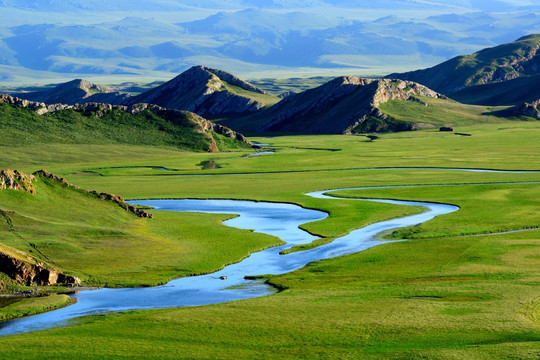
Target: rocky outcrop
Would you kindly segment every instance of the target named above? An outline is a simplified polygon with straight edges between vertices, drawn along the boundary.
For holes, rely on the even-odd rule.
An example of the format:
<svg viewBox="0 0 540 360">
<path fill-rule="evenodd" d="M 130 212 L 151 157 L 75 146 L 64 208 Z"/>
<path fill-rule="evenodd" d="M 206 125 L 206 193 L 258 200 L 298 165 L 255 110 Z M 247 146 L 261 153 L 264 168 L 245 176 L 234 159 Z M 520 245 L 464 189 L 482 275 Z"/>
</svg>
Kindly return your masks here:
<svg viewBox="0 0 540 360">
<path fill-rule="evenodd" d="M 534 118 L 540 120 L 540 115 L 539 111 L 540 103 L 540 99 L 529 103 L 525 103 L 518 105 L 512 109 L 512 113 L 515 115 L 522 116 L 526 116 Z"/>
<path fill-rule="evenodd" d="M 32 183 L 32 181 L 36 178 L 32 175 L 24 174 L 16 170 L 5 169 L 0 171 L 0 190 L 4 190 L 9 189 L 13 190 L 26 191 L 32 194 L 35 194 L 35 189 Z"/>
<path fill-rule="evenodd" d="M 65 274 L 42 263 L 35 263 L 32 258 L 28 257 L 27 260 L 23 260 L 24 253 L 20 252 L 19 256 L 14 256 L 0 250 L 0 271 L 6 274 L 13 279 L 27 285 L 51 285 L 55 284 L 74 285 L 80 285 L 81 281 L 79 278 Z"/>
<path fill-rule="evenodd" d="M 414 129 L 413 125 L 404 123 L 392 127 L 388 126 L 388 116 L 379 110 L 379 105 L 392 100 L 414 101 L 429 105 L 417 97 L 446 98 L 446 97 L 422 85 L 409 81 L 382 79 L 366 79 L 355 76 L 346 76 L 337 78 L 317 88 L 284 98 L 281 102 L 257 115 L 265 120 L 264 124 L 253 130 L 261 132 L 272 131 L 282 131 L 306 133 L 332 133 L 336 134 L 356 132 L 361 125 L 374 119 L 378 119 L 377 124 L 369 126 L 369 131 L 383 131 L 390 130 L 397 131 Z"/>
<path fill-rule="evenodd" d="M 61 104 L 48 104 L 21 99 L 5 94 L 0 94 L 0 103 L 5 103 L 34 110 L 38 114 L 54 113 L 66 110 L 72 110 L 87 114 L 94 116 L 99 118 L 112 111 L 123 111 L 132 114 L 136 114 L 147 110 L 152 112 L 159 116 L 174 122 L 179 119 L 189 118 L 201 134 L 208 131 L 212 131 L 225 136 L 245 143 L 253 147 L 254 145 L 245 137 L 241 134 L 234 131 L 225 126 L 219 124 L 215 124 L 194 113 L 187 111 L 164 108 L 160 106 L 146 103 L 139 103 L 128 106 L 124 105 L 114 105 L 102 103 L 88 103 L 71 105 Z M 212 134 L 208 134 L 210 139 L 209 152 L 220 152 L 211 135 Z"/>
<path fill-rule="evenodd" d="M 266 94 L 264 91 L 226 72 L 201 66 L 194 66 L 175 78 L 158 87 L 141 94 L 128 100 L 126 104 L 145 103 L 155 104 L 167 108 L 184 110 L 196 113 L 202 116 L 214 116 L 222 114 L 255 112 L 264 107 L 264 103 L 252 99 L 247 96 L 237 94 L 229 89 L 227 84 L 232 85 L 246 91 L 256 94 Z"/>
</svg>

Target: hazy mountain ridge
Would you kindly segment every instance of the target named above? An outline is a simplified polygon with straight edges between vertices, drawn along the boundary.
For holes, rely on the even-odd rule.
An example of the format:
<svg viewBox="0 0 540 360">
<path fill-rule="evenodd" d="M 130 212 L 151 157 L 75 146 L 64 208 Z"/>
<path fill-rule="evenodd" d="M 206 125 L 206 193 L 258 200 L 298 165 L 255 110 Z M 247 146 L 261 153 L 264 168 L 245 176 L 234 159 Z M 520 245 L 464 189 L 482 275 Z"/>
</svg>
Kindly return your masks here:
<svg viewBox="0 0 540 360">
<path fill-rule="evenodd" d="M 48 11 L 62 11 L 62 21 L 56 21 L 53 12 L 40 23 L 32 22 L 17 26 L 0 26 L 0 65 L 10 67 L 0 69 L 0 78 L 15 82 L 19 77 L 13 73 L 17 67 L 26 69 L 21 74 L 43 71 L 55 74 L 73 74 L 77 77 L 106 74 L 114 75 L 166 77 L 200 63 L 245 75 L 246 71 L 267 71 L 270 65 L 281 71 L 302 67 L 312 71 L 316 69 L 351 68 L 347 73 L 386 73 L 397 65 L 403 69 L 434 64 L 460 54 L 474 52 L 481 48 L 511 41 L 540 27 L 539 6 L 512 1 L 493 3 L 489 11 L 502 11 L 486 13 L 487 2 L 462 1 L 449 5 L 439 2 L 408 1 L 362 2 L 296 2 L 274 1 L 263 5 L 255 1 L 238 1 L 184 2 L 180 4 L 164 1 L 149 4 L 140 2 L 121 2 L 52 0 L 44 2 L 20 1 L 4 1 L 4 7 L 21 9 L 15 15 L 28 14 L 29 18 Z M 173 20 L 176 13 L 181 14 L 186 11 L 193 15 L 189 21 Z M 117 18 L 117 9 L 132 11 L 132 18 Z M 80 13 L 91 12 L 100 21 L 81 19 Z M 412 9 L 433 9 L 411 17 Z M 371 9 L 372 18 L 365 16 L 359 8 Z M 107 12 L 106 16 L 99 17 L 100 12 Z M 347 15 L 341 18 L 336 13 Z"/>
</svg>

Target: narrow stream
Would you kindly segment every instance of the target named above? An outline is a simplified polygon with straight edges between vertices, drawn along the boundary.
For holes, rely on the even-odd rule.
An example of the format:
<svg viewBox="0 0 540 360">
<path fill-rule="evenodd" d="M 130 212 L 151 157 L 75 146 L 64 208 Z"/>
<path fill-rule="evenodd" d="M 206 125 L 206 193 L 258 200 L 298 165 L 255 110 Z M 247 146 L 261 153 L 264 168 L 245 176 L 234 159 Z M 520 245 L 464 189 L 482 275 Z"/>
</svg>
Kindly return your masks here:
<svg viewBox="0 0 540 360">
<path fill-rule="evenodd" d="M 457 206 L 433 203 L 369 199 L 372 201 L 411 206 L 422 206 L 427 210 L 421 214 L 380 222 L 354 231 L 330 243 L 311 250 L 283 255 L 279 255 L 280 251 L 293 246 L 313 242 L 318 238 L 300 229 L 299 225 L 327 218 L 326 213 L 290 204 L 226 200 L 139 200 L 131 203 L 154 207 L 159 210 L 238 214 L 239 216 L 223 223 L 229 226 L 245 229 L 249 229 L 281 238 L 286 244 L 255 253 L 238 263 L 230 265 L 219 271 L 208 275 L 180 278 L 161 286 L 148 288 L 104 289 L 82 291 L 74 296 L 77 300 L 76 304 L 57 310 L 0 324 L 0 336 L 33 331 L 64 325 L 71 319 L 86 315 L 128 310 L 182 307 L 221 303 L 235 300 L 258 297 L 274 293 L 276 290 L 260 281 L 244 280 L 245 275 L 276 274 L 284 274 L 301 268 L 313 261 L 331 258 L 358 252 L 386 242 L 375 239 L 378 233 L 396 228 L 419 224 L 438 216 L 458 210 Z M 328 197 L 325 193 L 338 190 L 328 190 L 305 195 L 323 198 L 340 199 L 335 197 Z"/>
</svg>

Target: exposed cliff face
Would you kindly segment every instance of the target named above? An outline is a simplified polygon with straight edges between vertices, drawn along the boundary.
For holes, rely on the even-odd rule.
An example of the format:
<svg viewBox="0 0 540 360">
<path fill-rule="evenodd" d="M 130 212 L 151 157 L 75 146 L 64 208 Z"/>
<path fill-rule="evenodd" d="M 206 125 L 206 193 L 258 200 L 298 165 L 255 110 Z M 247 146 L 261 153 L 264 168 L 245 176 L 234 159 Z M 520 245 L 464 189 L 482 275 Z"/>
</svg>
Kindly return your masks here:
<svg viewBox="0 0 540 360">
<path fill-rule="evenodd" d="M 0 251 L 0 271 L 6 274 L 11 278 L 27 285 L 50 285 L 54 284 L 77 285 L 81 285 L 81 280 L 75 276 L 66 275 L 55 269 L 46 266 L 42 263 L 36 263 L 29 257 L 25 260 L 21 259 L 24 253 L 20 252 L 21 257 L 17 257 Z"/>
<path fill-rule="evenodd" d="M 65 110 L 72 110 L 84 113 L 90 113 L 99 118 L 112 111 L 122 111 L 131 114 L 136 114 L 147 110 L 176 124 L 181 119 L 188 119 L 192 127 L 202 135 L 209 138 L 209 145 L 207 150 L 210 152 L 219 152 L 211 133 L 207 131 L 212 131 L 225 136 L 242 142 L 250 146 L 254 146 L 251 142 L 241 134 L 234 131 L 222 125 L 215 124 L 194 113 L 186 111 L 172 109 L 168 109 L 155 105 L 144 103 L 133 104 L 129 106 L 98 103 L 90 103 L 70 105 L 62 104 L 48 104 L 26 100 L 3 94 L 0 97 L 0 102 L 31 109 L 41 115 L 48 113 L 54 113 Z"/>
<path fill-rule="evenodd" d="M 58 103 L 73 105 L 78 103 L 95 102 L 114 104 L 120 104 L 126 101 L 130 95 L 112 91 L 105 87 L 97 85 L 82 79 L 76 79 L 66 83 L 60 84 L 52 89 L 35 92 L 15 93 L 13 96 L 33 101 L 42 102 L 51 104 Z"/>
<path fill-rule="evenodd" d="M 256 101 L 246 96 L 239 95 L 227 89 L 226 83 L 237 87 L 243 90 L 257 94 L 266 94 L 264 91 L 226 72 L 201 66 L 195 66 L 164 84 L 128 100 L 128 104 L 141 103 L 149 103 L 172 109 L 178 109 L 193 112 L 202 116 L 235 113 L 244 113 L 257 111 L 265 106 L 262 102 Z"/>
<path fill-rule="evenodd" d="M 332 133 L 337 134 L 355 132 L 359 125 L 374 117 L 384 121 L 387 117 L 377 108 L 381 104 L 393 99 L 419 101 L 415 96 L 423 96 L 437 98 L 444 96 L 414 82 L 384 79 L 380 80 L 366 79 L 354 76 L 348 76 L 335 79 L 317 88 L 287 97 L 271 108 L 261 113 L 259 117 L 265 119 L 263 125 L 258 127 L 255 131 L 283 131 L 307 133 Z M 372 128 L 368 131 L 400 130 L 413 130 L 412 125 L 397 129 L 390 129 L 386 127 Z"/>
</svg>

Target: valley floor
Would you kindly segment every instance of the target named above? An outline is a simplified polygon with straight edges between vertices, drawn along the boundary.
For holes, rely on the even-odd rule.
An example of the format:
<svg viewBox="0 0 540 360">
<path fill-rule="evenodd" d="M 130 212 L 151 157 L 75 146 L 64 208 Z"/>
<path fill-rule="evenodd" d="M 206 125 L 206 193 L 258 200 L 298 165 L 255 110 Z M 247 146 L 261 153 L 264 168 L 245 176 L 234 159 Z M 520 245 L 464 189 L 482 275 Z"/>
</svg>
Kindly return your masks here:
<svg viewBox="0 0 540 360">
<path fill-rule="evenodd" d="M 503 121 L 484 125 L 464 125 L 456 130 L 472 136 L 462 136 L 430 130 L 380 135 L 374 142 L 362 136 L 293 136 L 252 139 L 276 151 L 263 156 L 247 157 L 248 149 L 216 154 L 183 152 L 173 148 L 129 145 L 62 145 L 58 144 L 2 147 L 0 167 L 32 172 L 43 167 L 80 187 L 118 194 L 130 199 L 155 198 L 207 198 L 244 199 L 294 203 L 330 213 L 327 219 L 301 226 L 329 241 L 365 225 L 417 211 L 399 206 L 358 201 L 315 199 L 303 195 L 311 191 L 362 186 L 374 189 L 343 192 L 343 196 L 433 201 L 458 205 L 460 210 L 423 224 L 386 234 L 386 238 L 407 239 L 344 257 L 312 263 L 303 269 L 283 276 L 269 276 L 269 281 L 283 290 L 276 295 L 204 307 L 128 312 L 84 317 L 62 328 L 0 338 L 0 358 L 30 359 L 41 357 L 59 359 L 111 358 L 210 359 L 296 358 L 315 359 L 355 358 L 370 359 L 537 359 L 540 352 L 540 172 L 514 172 L 518 170 L 540 170 L 540 122 Z M 119 215 L 123 232 L 106 234 L 93 230 L 87 238 L 66 230 L 64 238 L 56 240 L 48 234 L 35 234 L 34 245 L 52 262 L 94 284 L 122 286 L 161 283 L 178 276 L 209 271 L 240 259 L 247 253 L 280 242 L 272 238 L 219 225 L 226 216 L 203 214 L 171 214 L 155 210 L 151 225 Z M 27 243 L 19 243 L 2 232 L 0 242 L 26 251 Z M 99 255 L 116 262 L 116 267 L 95 267 Z M 460 168 L 514 170 L 506 172 L 466 172 Z M 91 243 L 96 252 L 87 257 L 79 250 Z M 145 257 L 145 237 L 151 240 L 152 256 Z M 32 218 L 67 229 L 34 212 Z M 211 160 L 217 168 L 202 171 L 200 164 Z M 121 259 L 123 251 L 140 260 Z M 122 272 L 122 262 L 127 262 L 130 271 Z M 69 259 L 78 252 L 77 262 Z M 528 231 L 495 234 L 523 229 Z M 97 220 L 87 225 L 99 227 Z M 24 216 L 26 208 L 17 209 Z"/>
</svg>

